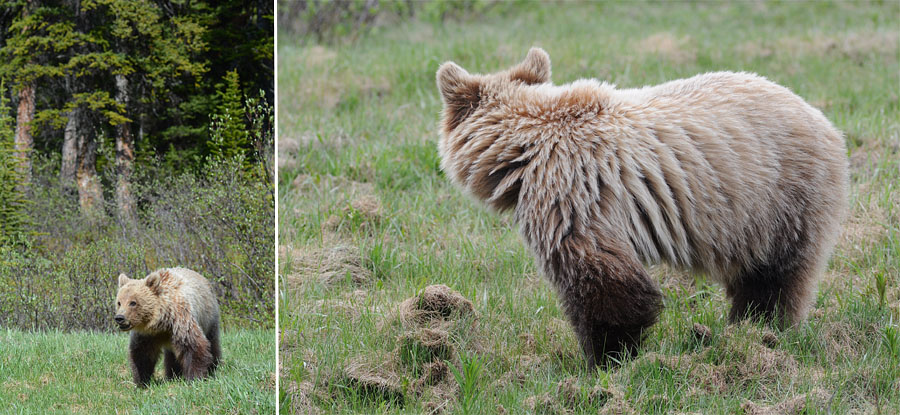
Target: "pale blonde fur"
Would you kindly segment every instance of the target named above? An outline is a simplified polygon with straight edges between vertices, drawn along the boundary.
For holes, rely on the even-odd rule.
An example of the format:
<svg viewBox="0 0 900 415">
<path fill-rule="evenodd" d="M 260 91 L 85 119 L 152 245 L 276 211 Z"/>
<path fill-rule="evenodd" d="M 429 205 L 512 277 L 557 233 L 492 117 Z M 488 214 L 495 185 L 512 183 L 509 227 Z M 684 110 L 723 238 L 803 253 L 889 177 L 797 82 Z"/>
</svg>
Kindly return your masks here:
<svg viewBox="0 0 900 415">
<path fill-rule="evenodd" d="M 755 292 L 757 276 L 781 274 L 790 281 L 790 300 L 778 302 L 790 323 L 803 319 L 847 211 L 848 165 L 843 137 L 819 111 L 788 90 L 755 74 L 726 72 L 709 73 L 639 89 L 621 89 L 589 78 L 560 86 L 551 85 L 549 55 L 533 48 L 525 62 L 508 71 L 490 75 L 471 75 L 454 63 L 445 63 L 436 74 L 445 105 L 439 148 L 442 168 L 453 182 L 497 209 L 513 209 L 522 234 L 545 271 L 561 293 L 579 284 L 592 284 L 550 265 L 569 237 L 576 241 L 566 252 L 582 252 L 566 261 L 589 261 L 599 245 L 614 245 L 624 251 L 615 258 L 653 263 L 661 261 L 704 272 L 725 285 L 730 297 L 741 297 L 740 291 Z M 515 78 L 524 66 L 539 68 L 527 83 Z M 782 259 L 794 265 L 783 269 L 776 263 Z"/>
</svg>

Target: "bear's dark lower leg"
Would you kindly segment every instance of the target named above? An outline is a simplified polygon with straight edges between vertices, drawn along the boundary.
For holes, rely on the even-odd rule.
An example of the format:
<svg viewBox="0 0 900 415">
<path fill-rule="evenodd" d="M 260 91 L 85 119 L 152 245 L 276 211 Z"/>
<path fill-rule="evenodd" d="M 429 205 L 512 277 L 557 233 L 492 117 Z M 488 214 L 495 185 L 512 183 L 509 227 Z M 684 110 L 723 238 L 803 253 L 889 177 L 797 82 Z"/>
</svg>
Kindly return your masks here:
<svg viewBox="0 0 900 415">
<path fill-rule="evenodd" d="M 183 376 L 182 368 L 179 362 L 174 353 L 170 350 L 166 350 L 164 356 L 165 373 L 167 379 L 174 379 L 172 378 Z"/>
<path fill-rule="evenodd" d="M 220 334 L 217 322 L 210 329 L 207 334 L 207 338 L 210 344 L 211 363 L 209 371 L 211 375 L 216 369 L 219 363 L 221 356 Z"/>
<path fill-rule="evenodd" d="M 209 373 L 210 367 L 212 360 L 212 356 L 209 349 L 209 343 L 205 341 L 200 344 L 185 345 L 175 346 L 180 348 L 180 361 L 184 377 L 188 380 L 192 380 L 206 377 Z"/>
<path fill-rule="evenodd" d="M 562 245 L 560 251 L 551 256 L 549 272 L 561 295 L 565 311 L 571 322 L 590 366 L 607 364 L 611 362 L 610 358 L 618 360 L 636 353 L 646 329 L 655 323 L 662 306 L 661 292 L 639 262 L 618 245 L 606 241 L 596 249 L 587 249 L 583 246 L 571 245 L 577 241 L 569 237 Z"/>
<path fill-rule="evenodd" d="M 144 336 L 133 332 L 130 338 L 129 353 L 134 382 L 139 387 L 144 388 L 152 379 L 154 370 L 159 357 L 160 347 L 158 340 L 154 337 L 150 336 Z"/>
<path fill-rule="evenodd" d="M 783 327 L 802 321 L 805 317 L 806 311 L 811 299 L 813 291 L 809 286 L 812 282 L 805 270 L 799 267 L 786 267 L 784 263 L 776 266 L 758 266 L 742 275 L 726 287 L 728 296 L 732 298 L 732 306 L 729 316 L 730 322 L 735 323 L 745 319 L 759 320 Z"/>
</svg>

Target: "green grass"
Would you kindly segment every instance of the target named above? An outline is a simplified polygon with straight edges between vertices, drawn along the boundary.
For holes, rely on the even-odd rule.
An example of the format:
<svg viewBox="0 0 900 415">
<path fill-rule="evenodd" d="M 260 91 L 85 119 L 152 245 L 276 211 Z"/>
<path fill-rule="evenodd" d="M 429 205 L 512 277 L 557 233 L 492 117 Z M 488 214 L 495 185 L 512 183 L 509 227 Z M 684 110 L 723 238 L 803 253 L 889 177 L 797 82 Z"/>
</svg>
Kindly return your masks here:
<svg viewBox="0 0 900 415">
<path fill-rule="evenodd" d="M 138 389 L 133 382 L 127 357 L 129 335 L 124 333 L 52 332 L 25 332 L 5 330 L 0 333 L 0 407 L 3 413 L 18 414 L 204 414 L 213 413 L 270 414 L 275 412 L 273 343 L 272 330 L 237 330 L 223 333 L 223 359 L 213 378 L 194 382 L 162 380 L 162 362 L 157 366 L 156 381 L 146 389 Z"/>
<path fill-rule="evenodd" d="M 280 205 L 282 368 L 281 408 L 296 413 L 420 413 L 438 409 L 448 413 L 495 413 L 500 406 L 512 413 L 680 412 L 731 413 L 758 406 L 806 404 L 808 413 L 900 412 L 900 193 L 899 4 L 862 4 L 742 2 L 722 5 L 616 3 L 537 6 L 465 22 L 449 21 L 440 26 L 414 21 L 379 27 L 356 42 L 324 46 L 283 35 L 278 38 L 279 74 Z M 517 64 L 533 44 L 550 53 L 555 85 L 590 76 L 631 88 L 716 70 L 754 71 L 786 86 L 816 106 L 846 134 L 852 171 L 852 214 L 835 252 L 806 325 L 769 334 L 765 327 L 726 324 L 728 305 L 723 289 L 705 280 L 662 267 L 652 268 L 665 293 L 665 311 L 650 332 L 639 357 L 609 371 L 588 370 L 551 287 L 540 276 L 509 215 L 494 214 L 453 187 L 440 171 L 436 145 L 440 101 L 433 77 L 440 63 L 451 59 L 472 72 L 494 72 Z M 473 302 L 477 317 L 449 323 L 443 349 L 408 343 L 418 329 L 397 319 L 398 304 L 432 284 L 447 284 Z M 445 359 L 452 365 L 449 372 L 428 385 L 426 363 Z M 382 207 L 373 214 L 353 203 L 363 195 L 375 195 Z M 702 343 L 691 334 L 694 322 L 710 327 L 712 338 Z M 765 346 L 763 336 L 778 339 Z"/>
</svg>

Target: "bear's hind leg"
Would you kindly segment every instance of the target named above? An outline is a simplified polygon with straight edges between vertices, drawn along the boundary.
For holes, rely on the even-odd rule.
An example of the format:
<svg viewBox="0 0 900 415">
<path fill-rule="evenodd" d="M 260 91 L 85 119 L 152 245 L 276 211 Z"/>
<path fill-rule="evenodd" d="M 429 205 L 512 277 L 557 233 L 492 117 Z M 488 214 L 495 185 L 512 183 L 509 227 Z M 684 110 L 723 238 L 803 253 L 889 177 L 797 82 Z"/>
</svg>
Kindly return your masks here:
<svg viewBox="0 0 900 415">
<path fill-rule="evenodd" d="M 649 277 L 641 264 L 617 244 L 606 241 L 597 243 L 603 245 L 596 247 L 578 242 L 571 236 L 562 243 L 559 251 L 552 254 L 548 271 L 561 296 L 564 309 L 572 324 L 590 366 L 611 364 L 610 358 L 619 359 L 636 354 L 645 330 L 655 323 L 662 306 L 662 295 L 654 281 Z"/>
<path fill-rule="evenodd" d="M 210 351 L 212 359 L 209 371 L 211 375 L 216 369 L 219 363 L 221 356 L 220 334 L 218 326 L 218 322 L 215 322 L 206 335 L 210 345 Z"/>
<path fill-rule="evenodd" d="M 777 260 L 773 260 L 768 264 L 755 266 L 736 277 L 726 287 L 727 294 L 732 300 L 732 306 L 729 316 L 730 322 L 735 323 L 745 319 L 753 319 L 775 324 L 779 327 L 784 328 L 803 321 L 813 300 L 819 267 L 815 265 L 815 261 L 805 261 L 798 256 L 788 257 L 783 256 Z"/>
<path fill-rule="evenodd" d="M 146 336 L 133 332 L 130 338 L 129 354 L 133 376 L 133 380 L 138 387 L 143 388 L 152 380 L 154 370 L 160 354 L 160 344 L 157 338 L 150 336 Z"/>
<path fill-rule="evenodd" d="M 180 363 L 173 352 L 170 350 L 166 350 L 164 356 L 165 374 L 167 379 L 172 379 L 183 376 L 182 368 Z"/>
<path fill-rule="evenodd" d="M 213 359 L 210 349 L 210 343 L 205 336 L 199 326 L 195 322 L 191 321 L 189 327 L 182 332 L 187 335 L 181 338 L 173 339 L 173 346 L 176 355 L 179 359 L 185 379 L 192 380 L 206 377 L 209 373 L 211 364 Z"/>
</svg>

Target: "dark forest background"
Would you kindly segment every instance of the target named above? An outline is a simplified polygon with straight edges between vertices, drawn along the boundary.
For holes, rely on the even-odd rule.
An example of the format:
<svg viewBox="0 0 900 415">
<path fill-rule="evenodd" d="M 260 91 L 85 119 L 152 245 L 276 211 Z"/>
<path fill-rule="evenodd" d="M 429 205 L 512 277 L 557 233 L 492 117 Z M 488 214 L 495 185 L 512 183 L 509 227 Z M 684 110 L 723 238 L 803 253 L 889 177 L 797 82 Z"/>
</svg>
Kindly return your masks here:
<svg viewBox="0 0 900 415">
<path fill-rule="evenodd" d="M 0 3 L 0 326 L 34 329 L 109 329 L 118 273 L 124 272 L 137 279 L 158 267 L 187 266 L 215 282 L 227 326 L 271 326 L 274 319 L 274 113 L 270 104 L 274 98 L 274 9 L 271 1 L 19 0 Z"/>
</svg>

